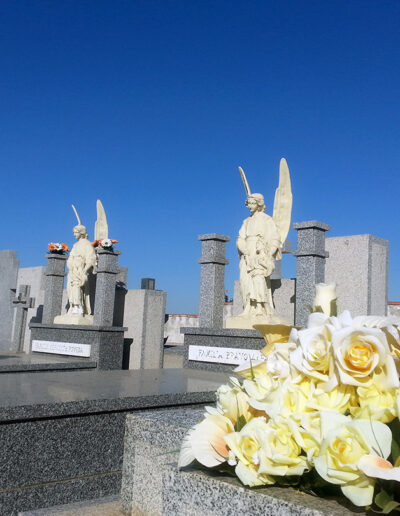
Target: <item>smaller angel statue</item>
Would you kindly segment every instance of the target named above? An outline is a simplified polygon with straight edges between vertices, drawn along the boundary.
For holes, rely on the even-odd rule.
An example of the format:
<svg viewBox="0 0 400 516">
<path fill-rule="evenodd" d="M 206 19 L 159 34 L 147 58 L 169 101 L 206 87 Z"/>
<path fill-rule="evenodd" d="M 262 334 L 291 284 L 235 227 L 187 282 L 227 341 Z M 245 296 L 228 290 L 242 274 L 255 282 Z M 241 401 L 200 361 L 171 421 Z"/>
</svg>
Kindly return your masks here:
<svg viewBox="0 0 400 516">
<path fill-rule="evenodd" d="M 240 229 L 237 241 L 237 247 L 240 259 L 240 285 L 244 309 L 242 315 L 227 320 L 227 327 L 236 328 L 252 328 L 253 324 L 280 319 L 274 316 L 274 308 L 271 289 L 270 278 L 275 266 L 274 261 L 282 258 L 281 249 L 289 231 L 292 205 L 292 195 L 289 170 L 285 159 L 283 157 L 280 162 L 279 185 L 275 195 L 273 217 L 265 213 L 265 206 L 263 194 L 251 193 L 244 171 L 239 167 L 240 172 L 247 196 L 246 205 L 250 211 L 250 216 L 245 219 Z"/>
</svg>

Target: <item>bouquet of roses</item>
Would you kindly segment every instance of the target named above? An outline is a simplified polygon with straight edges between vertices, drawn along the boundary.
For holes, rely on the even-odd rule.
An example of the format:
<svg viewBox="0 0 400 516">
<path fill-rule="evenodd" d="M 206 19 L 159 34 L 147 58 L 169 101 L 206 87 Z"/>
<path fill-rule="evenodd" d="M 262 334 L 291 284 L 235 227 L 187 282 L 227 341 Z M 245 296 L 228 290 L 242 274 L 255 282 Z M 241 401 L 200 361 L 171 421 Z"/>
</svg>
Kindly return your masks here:
<svg viewBox="0 0 400 516">
<path fill-rule="evenodd" d="M 395 317 L 362 316 L 353 318 L 347 310 L 338 316 L 332 314 L 330 301 L 324 311 L 311 313 L 306 327 L 301 329 L 275 326 L 265 327 L 267 346 L 262 350 L 266 361 L 241 365 L 234 371 L 242 378 L 231 377 L 229 385 L 222 385 L 217 391 L 217 407 L 206 407 L 205 419 L 191 429 L 183 442 L 179 459 L 179 468 L 196 461 L 206 467 L 228 471 L 237 476 L 243 484 L 250 486 L 272 485 L 290 485 L 317 494 L 334 494 L 339 490 L 357 506 L 370 507 L 378 512 L 387 513 L 400 507 L 400 394 L 399 373 L 396 366 L 400 357 L 400 319 Z"/>
</svg>

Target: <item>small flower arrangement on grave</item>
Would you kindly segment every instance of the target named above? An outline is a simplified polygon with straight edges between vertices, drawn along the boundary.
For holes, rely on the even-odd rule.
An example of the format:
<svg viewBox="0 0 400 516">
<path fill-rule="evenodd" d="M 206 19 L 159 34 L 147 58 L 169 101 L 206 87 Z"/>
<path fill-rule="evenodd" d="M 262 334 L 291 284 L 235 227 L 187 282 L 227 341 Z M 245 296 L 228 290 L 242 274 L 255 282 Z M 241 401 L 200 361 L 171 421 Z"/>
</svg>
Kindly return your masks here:
<svg viewBox="0 0 400 516">
<path fill-rule="evenodd" d="M 48 245 L 48 249 L 50 253 L 61 254 L 66 254 L 69 250 L 69 248 L 67 244 L 63 243 L 49 243 Z"/>
<path fill-rule="evenodd" d="M 178 466 L 183 467 L 195 461 L 206 467 L 231 473 L 247 486 L 264 486 L 269 485 L 292 486 L 318 496 L 345 496 L 356 506 L 387 514 L 392 511 L 400 511 L 400 390 L 398 364 L 400 353 L 400 317 L 361 316 L 353 318 L 347 310 L 338 316 L 332 315 L 336 297 L 331 286 L 317 288 L 320 301 L 316 311 L 310 314 L 306 328 L 287 328 L 279 333 L 275 324 L 264 328 L 267 345 L 262 351 L 266 361 L 243 364 L 234 370 L 241 378 L 230 377 L 230 383 L 218 388 L 216 407 L 207 407 L 204 419 L 190 430 L 182 443 Z M 324 299 L 324 291 L 329 292 L 330 299 Z"/>
<path fill-rule="evenodd" d="M 118 241 L 114 239 L 112 239 L 106 238 L 108 239 L 96 240 L 92 243 L 93 248 L 94 247 L 101 247 L 104 249 L 112 249 L 114 245 L 114 244 L 118 243 Z"/>
</svg>

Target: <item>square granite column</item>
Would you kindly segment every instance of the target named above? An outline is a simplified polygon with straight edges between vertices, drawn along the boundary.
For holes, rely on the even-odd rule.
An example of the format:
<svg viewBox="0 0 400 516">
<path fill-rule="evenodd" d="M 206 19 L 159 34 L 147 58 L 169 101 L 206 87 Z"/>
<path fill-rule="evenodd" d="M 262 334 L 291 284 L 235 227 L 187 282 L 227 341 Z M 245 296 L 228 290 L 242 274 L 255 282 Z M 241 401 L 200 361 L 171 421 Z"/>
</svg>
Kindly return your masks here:
<svg viewBox="0 0 400 516">
<path fill-rule="evenodd" d="M 293 224 L 293 228 L 298 231 L 297 238 L 297 250 L 292 253 L 297 257 L 296 272 L 296 297 L 295 320 L 296 326 L 302 326 L 306 324 L 309 313 L 308 306 L 312 306 L 315 295 L 314 285 L 325 281 L 325 262 L 328 254 L 325 250 L 325 232 L 330 230 L 330 225 L 316 221 L 308 221 Z"/>
<path fill-rule="evenodd" d="M 62 308 L 62 301 L 64 286 L 64 279 L 66 275 L 65 270 L 66 263 L 68 256 L 54 253 L 50 253 L 46 255 L 48 262 L 45 274 L 46 278 L 45 283 L 45 288 L 43 312 L 42 320 L 43 324 L 52 324 L 55 317 L 61 314 Z"/>
<path fill-rule="evenodd" d="M 200 302 L 199 309 L 199 327 L 223 329 L 223 311 L 225 298 L 224 269 L 229 262 L 225 257 L 225 251 L 226 243 L 230 240 L 229 236 L 217 234 L 206 234 L 199 235 L 198 239 L 202 242 L 202 255 L 199 261 L 201 268 Z"/>
<path fill-rule="evenodd" d="M 118 251 L 103 249 L 97 249 L 98 262 L 97 269 L 96 288 L 94 310 L 94 325 L 103 326 L 112 326 L 113 324 L 116 283 L 116 278 L 119 271 L 118 264 L 118 256 L 122 253 Z"/>
</svg>

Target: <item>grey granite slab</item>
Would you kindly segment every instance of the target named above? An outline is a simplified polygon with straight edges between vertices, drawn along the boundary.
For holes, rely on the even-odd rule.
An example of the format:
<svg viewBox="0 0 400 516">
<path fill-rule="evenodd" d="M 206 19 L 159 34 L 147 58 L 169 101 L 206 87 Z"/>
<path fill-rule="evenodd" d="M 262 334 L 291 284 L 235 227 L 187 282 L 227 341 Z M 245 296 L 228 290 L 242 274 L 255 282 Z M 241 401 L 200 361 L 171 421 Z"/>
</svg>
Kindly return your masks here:
<svg viewBox="0 0 400 516">
<path fill-rule="evenodd" d="M 57 515 L 64 516 L 119 516 L 123 514 L 120 509 L 120 500 L 118 495 L 113 495 L 89 501 L 77 502 L 55 506 L 43 509 L 31 510 L 18 513 L 18 516 L 55 516 Z"/>
<path fill-rule="evenodd" d="M 126 514 L 149 514 L 154 515 L 162 513 L 162 495 L 163 483 L 162 474 L 164 465 L 176 459 L 181 443 L 189 428 L 203 418 L 204 407 L 194 407 L 178 408 L 134 413 L 127 416 L 124 443 L 124 454 L 122 480 L 121 497 L 122 506 Z"/>
<path fill-rule="evenodd" d="M 26 373 L 0 375 L 0 421 L 37 418 L 94 413 L 104 411 L 129 410 L 176 405 L 214 402 L 216 389 L 227 380 L 227 375 L 219 373 L 180 369 L 161 369 L 159 370 L 105 371 L 41 373 L 34 374 Z"/>
<path fill-rule="evenodd" d="M 121 501 L 125 514 L 138 515 L 232 516 L 240 514 L 251 516 L 268 515 L 287 516 L 347 516 L 366 513 L 357 509 L 345 500 L 322 499 L 303 493 L 291 488 L 281 488 L 274 486 L 251 489 L 242 485 L 238 479 L 218 472 L 190 467 L 178 472 L 176 463 L 181 443 L 189 428 L 203 419 L 204 409 L 200 407 L 182 407 L 155 411 L 137 412 L 127 416 L 124 443 L 124 456 L 122 476 Z"/>
<path fill-rule="evenodd" d="M 56 505 L 66 504 L 70 502 L 85 499 L 93 499 L 100 496 L 111 496 L 118 493 L 121 479 L 120 473 L 112 474 L 97 475 L 89 478 L 69 479 L 65 481 L 48 483 L 43 485 L 29 486 L 19 489 L 15 489 L 0 491 L 0 516 L 16 516 L 19 512 Z"/>
<path fill-rule="evenodd" d="M 248 488 L 242 485 L 238 479 L 225 475 L 209 471 L 195 470 L 186 470 L 178 471 L 176 463 L 163 466 L 162 515 L 175 516 L 181 515 L 190 516 L 234 516 L 241 514 L 248 516 L 270 515 L 277 516 L 351 516 L 367 513 L 356 508 L 344 500 L 340 502 L 332 499 L 315 497 L 291 488 L 282 488 L 274 486 L 270 486 L 263 488 Z"/>
<path fill-rule="evenodd" d="M 32 354 L 20 354 L 14 353 L 12 354 L 0 354 L 0 373 L 7 373 L 24 372 L 28 371 L 32 372 L 61 370 L 92 369 L 96 367 L 96 361 L 88 359 L 69 357 L 64 357 L 56 355 Z"/>
</svg>

